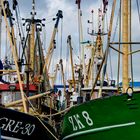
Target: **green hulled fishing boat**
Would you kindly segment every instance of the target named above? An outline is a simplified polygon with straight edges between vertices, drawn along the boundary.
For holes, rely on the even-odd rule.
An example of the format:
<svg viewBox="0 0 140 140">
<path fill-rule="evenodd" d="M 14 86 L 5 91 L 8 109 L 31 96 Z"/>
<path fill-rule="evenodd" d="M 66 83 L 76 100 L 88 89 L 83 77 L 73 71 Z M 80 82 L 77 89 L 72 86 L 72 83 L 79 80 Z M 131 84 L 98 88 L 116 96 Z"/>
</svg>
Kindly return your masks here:
<svg viewBox="0 0 140 140">
<path fill-rule="evenodd" d="M 88 139 L 93 140 L 91 139 L 98 140 L 107 140 L 111 139 L 128 140 L 130 139 L 139 140 L 140 136 L 139 137 L 140 129 L 140 122 L 139 118 L 140 112 L 140 94 L 135 93 L 131 99 L 130 100 L 126 94 L 124 95 L 114 96 L 102 99 L 93 100 L 72 108 L 70 110 L 65 116 L 63 123 L 63 133 L 62 138 L 63 140 L 67 139 L 72 140 L 83 140 Z"/>
<path fill-rule="evenodd" d="M 132 49 L 129 50 L 130 44 L 137 44 L 131 41 L 131 12 L 130 8 L 131 4 L 131 0 L 130 1 L 126 0 L 122 0 L 120 1 L 122 17 L 122 30 L 120 36 L 123 39 L 119 39 L 119 43 L 111 43 L 110 38 L 111 38 L 111 34 L 113 22 L 115 6 L 118 1 L 114 0 L 113 3 L 109 29 L 107 45 L 107 48 L 101 65 L 104 65 L 102 82 L 101 87 L 99 91 L 99 98 L 74 106 L 65 114 L 63 123 L 62 128 L 62 133 L 61 140 L 86 140 L 84 139 L 92 140 L 108 140 L 112 139 L 117 140 L 139 140 L 140 138 L 140 100 L 140 96 L 139 92 L 134 92 L 136 91 L 133 87 L 129 87 L 129 60 L 130 54 L 133 54 Z M 111 44 L 117 44 L 122 45 L 122 52 L 119 49 L 118 52 L 122 54 L 122 58 L 123 62 L 122 67 L 122 89 L 120 93 L 115 95 L 103 97 L 103 83 L 106 71 L 108 51 Z M 98 73 L 90 93 L 90 97 L 94 96 L 95 87 L 101 71 L 102 66 L 100 66 Z M 80 98 L 82 96 L 79 94 Z"/>
</svg>

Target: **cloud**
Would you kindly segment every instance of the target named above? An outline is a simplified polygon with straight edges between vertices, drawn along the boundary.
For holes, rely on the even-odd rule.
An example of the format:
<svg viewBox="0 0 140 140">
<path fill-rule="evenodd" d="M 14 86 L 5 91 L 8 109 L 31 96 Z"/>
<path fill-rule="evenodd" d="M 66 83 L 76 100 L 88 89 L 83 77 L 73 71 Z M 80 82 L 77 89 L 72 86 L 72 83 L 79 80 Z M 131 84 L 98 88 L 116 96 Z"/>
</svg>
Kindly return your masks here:
<svg viewBox="0 0 140 140">
<path fill-rule="evenodd" d="M 48 20 L 44 23 L 46 23 L 45 32 L 41 33 L 44 34 L 44 39 L 47 41 L 43 41 L 45 49 L 46 51 L 48 47 L 49 46 L 53 29 L 55 22 L 56 21 L 52 21 L 52 18 L 56 17 L 56 12 L 57 14 L 58 10 L 62 10 L 63 12 L 63 22 L 62 24 L 60 20 L 58 32 L 56 36 L 57 47 L 55 51 L 54 52 L 54 56 L 53 56 L 55 60 L 52 62 L 55 68 L 54 62 L 55 63 L 59 63 L 60 56 L 60 52 L 62 51 L 65 60 L 67 58 L 67 54 L 66 53 L 68 48 L 67 47 L 67 36 L 70 35 L 72 36 L 72 42 L 74 54 L 75 54 L 73 59 L 77 61 L 77 57 L 79 54 L 78 49 L 79 43 L 78 24 L 77 5 L 75 4 L 75 0 L 40 0 L 42 1 L 36 0 L 36 9 L 37 13 L 36 18 L 45 18 Z M 87 32 L 87 28 L 90 28 L 90 32 L 91 31 L 91 27 L 87 22 L 87 20 L 91 20 L 91 11 L 93 8 L 94 12 L 94 25 L 96 32 L 98 29 L 98 7 L 100 7 L 100 5 L 99 0 L 98 1 L 88 0 L 81 0 L 82 18 L 83 31 L 84 39 L 83 41 L 91 40 L 92 38 Z M 132 40 L 134 41 L 138 41 L 139 37 L 139 33 L 140 29 L 137 25 L 139 24 L 137 10 L 136 5 L 134 8 L 133 6 L 132 29 L 133 27 L 132 34 Z M 19 0 L 19 5 L 21 16 L 22 17 L 31 17 L 30 13 L 32 9 L 32 1 L 26 0 Z M 117 75 L 117 64 L 116 66 L 117 60 L 117 53 L 111 50 L 112 56 L 111 58 L 112 64 L 113 75 Z M 136 78 L 138 80 L 138 76 L 139 62 L 137 61 L 134 61 L 134 74 Z M 108 15 L 108 25 L 109 23 L 110 15 L 112 3 L 109 0 Z M 59 49 L 61 49 L 61 25 L 63 25 L 63 32 L 62 37 L 63 35 L 62 46 L 62 50 Z M 115 20 L 113 24 L 113 30 L 116 29 L 115 28 L 117 15 L 118 15 L 116 11 L 115 16 Z M 3 38 L 3 47 L 5 44 L 5 31 L 4 29 L 2 34 Z M 135 60 L 139 58 L 139 54 L 136 54 L 133 56 Z M 66 67 L 66 61 L 64 61 L 64 70 Z M 139 48 L 134 46 L 132 50 Z M 109 75 L 111 78 L 111 72 L 109 69 Z M 115 38 L 116 40 L 114 41 L 118 41 L 117 37 Z M 106 43 L 104 43 L 104 47 L 106 47 Z M 118 32 L 115 35 L 118 36 Z M 115 32 L 114 31 L 111 33 L 113 34 Z M 106 41 L 106 36 L 105 39 Z"/>
</svg>

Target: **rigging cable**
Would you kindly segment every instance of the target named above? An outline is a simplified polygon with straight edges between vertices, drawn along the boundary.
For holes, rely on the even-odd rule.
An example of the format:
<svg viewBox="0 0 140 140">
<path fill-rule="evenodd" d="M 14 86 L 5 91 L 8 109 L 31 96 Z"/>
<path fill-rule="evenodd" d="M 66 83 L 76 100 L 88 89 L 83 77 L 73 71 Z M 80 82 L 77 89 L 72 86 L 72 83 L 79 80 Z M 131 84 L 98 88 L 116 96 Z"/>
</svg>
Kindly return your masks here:
<svg viewBox="0 0 140 140">
<path fill-rule="evenodd" d="M 109 57 L 110 61 L 108 62 L 110 62 L 110 66 L 111 78 L 113 81 L 113 76 L 112 63 L 112 59 L 111 54 L 111 50 L 109 50 Z"/>
<path fill-rule="evenodd" d="M 22 41 L 21 28 L 20 30 L 19 18 L 17 8 L 15 8 L 15 12 L 16 16 L 17 24 L 18 27 L 20 40 Z"/>
<path fill-rule="evenodd" d="M 5 57 L 7 57 L 8 48 L 8 44 L 7 37 L 8 36 L 7 33 L 7 25 L 5 26 L 6 30 L 5 35 L 6 35 L 5 44 Z"/>
<path fill-rule="evenodd" d="M 129 19 L 130 17 L 130 24 L 129 22 L 130 26 L 130 30 L 129 28 L 130 32 L 130 37 L 129 35 L 130 39 L 130 43 L 132 41 L 132 35 L 131 37 L 132 29 L 132 13 L 131 6 L 132 8 L 131 1 L 132 0 L 128 1 L 131 3 L 129 3 L 130 5 L 129 9 L 130 9 Z M 130 58 L 131 70 L 131 76 L 132 80 L 131 78 L 132 82 L 132 89 L 134 87 L 133 74 L 133 56 L 134 55 L 130 54 Z M 132 45 L 130 44 L 130 52 L 132 52 Z M 140 18 L 140 17 L 139 16 L 139 18 Z"/>
<path fill-rule="evenodd" d="M 122 3 L 121 0 L 120 0 L 120 4 L 119 13 L 119 46 L 118 51 L 119 49 L 118 56 L 118 66 L 117 79 L 117 88 L 119 93 L 119 83 L 120 69 L 120 52 L 119 54 L 121 47 L 120 43 L 121 41 L 121 34 L 122 36 L 121 31 L 122 28 L 121 27 L 122 19 L 121 21 L 122 16 L 122 12 L 121 7 Z"/>
<path fill-rule="evenodd" d="M 15 12 L 17 24 L 17 29 L 19 36 L 22 48 L 23 50 L 24 46 L 24 42 L 22 41 L 26 41 L 24 39 L 24 35 L 22 27 L 20 23 L 22 22 L 19 22 L 19 19 L 18 10 L 20 14 L 19 6 L 17 9 L 18 4 L 16 0 L 13 0 L 13 9 Z M 20 55 L 21 49 L 19 45 L 19 47 L 19 57 L 20 59 Z M 23 36 L 23 37 L 22 38 L 22 36 Z"/>
<path fill-rule="evenodd" d="M 113 34 L 112 41 L 112 43 L 115 39 L 118 27 L 119 21 L 120 12 L 118 12 L 118 16 L 117 16 L 115 29 Z M 109 50 L 109 52 L 110 64 L 111 78 L 113 81 L 113 74 L 112 63 L 111 59 L 112 60 L 111 54 L 111 50 Z"/>
<path fill-rule="evenodd" d="M 43 50 L 45 53 L 46 54 L 47 53 L 46 49 L 45 49 L 47 45 L 46 40 L 46 28 L 44 27 L 42 39 L 43 40 L 43 44 L 42 47 L 43 45 Z M 43 55 L 43 57 L 44 57 L 44 56 Z"/>
<path fill-rule="evenodd" d="M 111 50 L 109 50 L 109 61 L 110 59 L 109 63 L 110 61 L 110 66 L 111 78 L 113 81 L 113 75 L 112 62 L 111 54 Z M 109 29 L 108 24 L 109 26 L 108 17 L 108 12 L 107 8 L 105 8 L 106 10 L 104 17 L 105 15 L 106 24 L 106 28 L 108 34 Z M 106 4 L 107 4 L 106 7 L 108 5 L 108 1 Z"/>
<path fill-rule="evenodd" d="M 46 20 L 51 19 L 52 21 L 52 19 L 55 15 L 56 14 L 51 14 L 53 15 L 47 16 Z"/>
<path fill-rule="evenodd" d="M 108 15 L 106 14 L 105 16 L 107 28 L 107 33 L 109 31 L 109 27 L 107 26 L 109 25 L 108 22 L 109 24 L 108 19 Z"/>
<path fill-rule="evenodd" d="M 116 20 L 116 24 L 115 28 L 112 39 L 112 43 L 114 41 L 116 36 L 119 23 L 120 11 L 119 9 L 118 15 Z M 109 54 L 110 62 L 111 76 L 112 81 L 113 79 L 113 75 L 112 64 L 111 60 L 112 60 L 110 51 L 109 49 Z"/>
<path fill-rule="evenodd" d="M 41 118 L 36 115 L 38 114 L 39 116 L 39 114 L 34 107 L 32 103 L 28 98 L 26 94 L 24 94 L 24 98 L 25 97 L 27 101 L 30 105 L 34 112 L 33 112 L 35 117 L 36 117 L 45 129 L 57 140 L 59 139 L 49 130 L 49 129 L 44 123 L 41 119 Z M 35 115 L 35 113 L 36 113 L 36 114 Z M 47 118 L 48 118 L 48 117 L 47 116 Z"/>
<path fill-rule="evenodd" d="M 46 24 L 49 24 L 53 22 L 52 20 L 48 21 L 47 20 Z"/>
<path fill-rule="evenodd" d="M 61 31 L 60 40 L 61 38 L 60 43 L 60 50 L 62 50 L 62 45 L 63 39 L 63 18 L 61 21 Z M 61 51 L 60 55 L 60 59 L 62 59 L 62 51 Z"/>
<path fill-rule="evenodd" d="M 77 53 L 78 51 L 78 49 L 76 49 L 78 47 L 72 47 L 75 48 L 75 51 L 73 48 L 73 53 L 80 62 L 81 62 L 81 60 Z M 72 40 L 72 44 L 74 45 L 71 46 L 76 46 Z"/>
<path fill-rule="evenodd" d="M 57 56 L 57 51 L 59 53 L 59 58 L 57 59 L 58 62 L 57 62 L 59 65 L 60 55 L 62 50 L 58 49 L 58 47 L 57 47 L 55 52 Z M 56 42 L 57 42 L 57 46 L 59 46 L 59 35 L 58 34 L 59 34 L 59 30 L 57 29 L 56 38 L 57 38 L 57 41 Z M 62 77 L 60 76 L 60 74 L 58 75 L 58 80 L 60 83 L 62 83 Z M 58 49 L 58 50 L 57 49 Z"/>
<path fill-rule="evenodd" d="M 118 12 L 118 16 L 117 16 L 115 29 L 113 34 L 112 41 L 113 42 L 114 41 L 116 36 L 117 30 L 119 24 L 119 20 L 120 12 Z"/>
<path fill-rule="evenodd" d="M 62 50 L 63 36 L 63 19 L 61 19 L 61 26 L 60 39 L 60 55 L 59 53 L 60 56 L 58 60 L 62 60 Z M 57 32 L 57 42 L 59 39 L 58 33 Z M 60 80 L 62 84 L 63 79 L 62 81 L 62 77 L 60 77 L 61 79 Z M 59 47 L 59 44 L 58 45 Z M 64 68 L 64 67 L 63 66 L 63 68 Z"/>
<path fill-rule="evenodd" d="M 99 91 L 98 97 L 101 97 L 103 84 L 105 75 L 106 74 L 107 64 L 109 49 L 110 40 L 113 24 L 112 26 L 114 17 L 116 2 L 116 0 L 114 0 L 112 5 L 112 9 L 110 21 L 109 29 L 107 43 L 107 47 L 105 53 L 104 68 L 103 69 L 102 78 L 101 87 Z M 93 94 L 94 86 L 96 85 L 94 85 L 91 92 L 91 96 Z M 101 71 L 97 72 L 99 73 Z M 98 77 L 98 73 L 97 75 Z"/>
<path fill-rule="evenodd" d="M 69 69 L 69 46 L 67 42 L 66 55 L 66 67 L 65 69 L 66 79 L 70 78 L 69 77 L 69 72 L 70 74 Z"/>
<path fill-rule="evenodd" d="M 139 3 L 139 2 L 140 1 L 136 0 L 138 12 L 139 20 L 140 23 L 140 11 L 139 6 L 140 8 Z"/>
<path fill-rule="evenodd" d="M 20 27 L 23 37 L 25 37 L 24 32 L 22 27 L 22 23 L 20 21 Z M 17 10 L 19 11 L 17 11 L 21 21 L 20 10 L 19 5 L 17 5 Z"/>
</svg>

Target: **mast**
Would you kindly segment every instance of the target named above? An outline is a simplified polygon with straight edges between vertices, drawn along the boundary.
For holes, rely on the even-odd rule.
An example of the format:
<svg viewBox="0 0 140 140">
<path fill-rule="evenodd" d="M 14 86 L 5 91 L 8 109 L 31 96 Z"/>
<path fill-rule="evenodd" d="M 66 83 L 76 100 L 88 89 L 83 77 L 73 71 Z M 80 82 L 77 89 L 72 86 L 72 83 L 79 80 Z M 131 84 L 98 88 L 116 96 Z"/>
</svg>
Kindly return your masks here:
<svg viewBox="0 0 140 140">
<path fill-rule="evenodd" d="M 128 64 L 129 66 L 128 57 L 128 44 L 123 44 L 123 48 L 121 49 L 123 49 L 123 53 L 124 53 L 122 57 L 122 68 L 123 66 L 122 70 L 123 80 L 122 79 L 123 87 L 123 93 L 125 93 L 129 85 L 128 74 Z M 123 25 L 122 34 L 122 41 L 124 42 L 128 42 L 128 0 L 123 0 L 122 9 L 123 14 L 122 21 L 122 27 Z"/>
<path fill-rule="evenodd" d="M 35 11 L 35 0 L 33 0 L 32 3 L 32 13 L 31 11 L 32 17 L 31 30 L 31 36 L 30 40 L 31 38 L 30 44 L 31 42 L 30 47 L 30 59 L 31 69 L 34 70 L 34 67 L 35 63 L 34 65 L 35 53 L 35 25 L 34 21 L 35 15 L 36 14 Z"/>
<path fill-rule="evenodd" d="M 102 80 L 100 88 L 99 95 L 98 95 L 100 98 L 102 91 L 103 84 L 105 73 L 106 73 L 107 63 L 108 56 L 109 50 L 109 46 L 111 37 L 112 29 L 113 22 L 115 9 L 116 4 L 116 0 L 113 0 L 112 7 L 112 9 L 110 21 L 108 34 L 107 45 L 107 47 L 105 51 L 104 55 L 102 59 L 102 61 L 97 74 L 96 78 L 91 91 L 91 99 L 94 92 L 94 89 L 96 85 L 98 79 L 100 75 L 101 70 L 104 63 L 104 66 Z"/>
<path fill-rule="evenodd" d="M 80 43 L 83 42 L 83 36 L 82 21 L 82 17 L 81 4 L 81 0 L 76 0 L 76 3 L 78 7 L 78 24 L 79 38 L 79 45 L 80 59 L 80 65 L 82 65 L 82 69 L 83 71 L 82 72 L 84 76 L 84 81 L 86 78 L 86 74 L 85 65 L 85 61 L 84 48 L 83 44 Z"/>
<path fill-rule="evenodd" d="M 94 37 L 94 14 L 93 16 L 94 10 L 91 11 L 92 18 L 91 22 L 89 19 L 88 22 L 90 24 L 91 24 L 92 29 L 90 33 L 88 28 L 88 34 L 92 36 L 92 44 L 93 45 L 89 44 L 91 48 L 91 58 L 89 60 L 88 69 L 86 75 L 86 87 L 90 86 L 89 85 L 89 81 L 90 79 L 93 85 L 94 77 L 94 62 L 95 52 Z"/>
<path fill-rule="evenodd" d="M 81 5 L 81 0 L 76 0 L 75 4 L 76 3 L 78 7 L 78 24 L 79 38 L 79 52 L 80 62 L 81 64 L 81 53 L 80 55 L 81 49 L 81 44 L 80 46 L 81 42 L 81 36 L 80 23 L 81 20 L 80 19 L 81 6 L 80 3 Z"/>
<path fill-rule="evenodd" d="M 95 54 L 97 59 L 98 59 L 97 67 L 97 71 L 98 73 L 99 69 L 103 55 L 102 51 L 103 52 L 102 46 L 103 48 L 102 43 L 102 39 L 101 35 L 103 35 L 102 32 L 102 21 L 101 23 L 102 17 L 102 11 L 99 7 L 98 12 L 98 31 L 96 41 L 96 50 Z M 99 79 L 100 81 L 100 76 Z"/>
</svg>

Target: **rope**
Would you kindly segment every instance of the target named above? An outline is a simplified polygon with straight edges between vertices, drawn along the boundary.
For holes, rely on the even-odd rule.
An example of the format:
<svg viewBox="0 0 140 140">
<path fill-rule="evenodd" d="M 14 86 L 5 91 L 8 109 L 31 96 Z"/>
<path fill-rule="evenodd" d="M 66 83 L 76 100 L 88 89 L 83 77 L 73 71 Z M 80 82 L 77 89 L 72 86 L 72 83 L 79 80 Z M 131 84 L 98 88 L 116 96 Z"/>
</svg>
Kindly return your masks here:
<svg viewBox="0 0 140 140">
<path fill-rule="evenodd" d="M 44 127 L 56 140 L 58 140 L 58 139 L 46 126 L 40 118 L 36 116 L 36 117 Z"/>
<path fill-rule="evenodd" d="M 59 139 L 46 127 L 46 126 L 41 119 L 37 116 L 35 115 L 38 114 L 39 116 L 39 114 L 35 109 L 32 104 L 30 100 L 29 101 L 26 95 L 25 96 L 25 97 L 28 102 L 31 106 L 31 107 L 34 111 L 34 113 L 33 111 L 34 115 L 40 122 L 47 131 L 57 140 Z M 45 117 L 48 119 L 49 119 L 47 116 Z M 37 114 L 35 114 L 35 113 L 36 113 Z"/>
<path fill-rule="evenodd" d="M 39 117 L 35 115 L 35 112 L 34 115 L 40 122 L 49 133 L 57 140 L 58 140 L 55 136 L 46 126 L 43 122 Z M 39 114 L 35 109 L 30 101 L 27 101 L 31 103 L 30 104 L 36 113 Z M 48 116 L 47 119 L 49 119 Z"/>
<path fill-rule="evenodd" d="M 38 116 L 40 116 L 39 113 L 35 109 L 30 100 L 29 101 L 27 95 L 26 94 L 24 94 L 25 97 L 27 101 L 30 105 L 34 112 L 33 113 L 36 118 L 38 119 L 43 126 L 55 139 L 58 140 L 58 138 L 56 138 L 56 136 L 46 126 L 43 122 Z M 47 119 L 50 119 L 46 116 Z M 36 113 L 36 114 L 35 113 Z M 37 116 L 38 115 L 38 116 Z"/>
<path fill-rule="evenodd" d="M 67 108 L 64 110 L 57 113 L 51 114 L 51 116 L 54 116 L 62 114 L 70 110 L 72 107 L 68 107 L 70 108 Z M 50 115 L 39 115 L 42 117 L 46 118 L 50 117 Z M 74 106 L 73 105 L 73 107 L 74 107 Z"/>
</svg>

